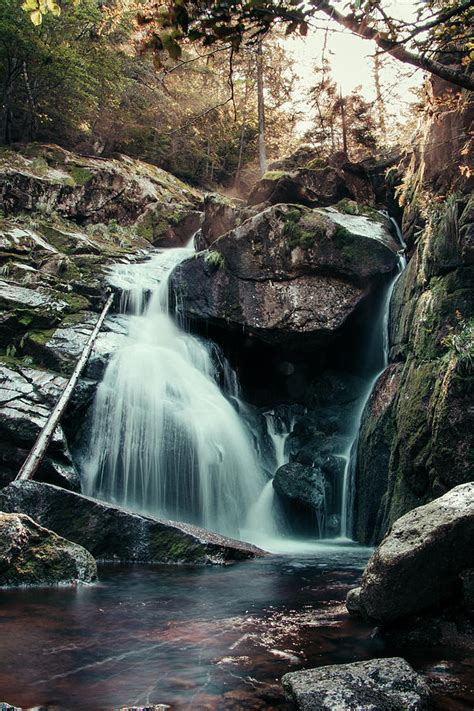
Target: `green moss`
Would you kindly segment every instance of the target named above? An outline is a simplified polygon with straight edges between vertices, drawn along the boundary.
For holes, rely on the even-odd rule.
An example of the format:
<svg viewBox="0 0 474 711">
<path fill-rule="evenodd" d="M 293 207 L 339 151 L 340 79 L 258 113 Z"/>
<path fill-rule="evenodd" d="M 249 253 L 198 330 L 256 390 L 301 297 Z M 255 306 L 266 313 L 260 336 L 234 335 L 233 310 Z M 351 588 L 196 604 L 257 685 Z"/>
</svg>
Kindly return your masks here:
<svg viewBox="0 0 474 711">
<path fill-rule="evenodd" d="M 47 161 L 42 157 L 37 157 L 32 160 L 31 165 L 32 170 L 37 176 L 41 177 L 45 176 L 48 172 L 49 168 Z"/>
<path fill-rule="evenodd" d="M 287 171 L 268 171 L 262 176 L 262 180 L 276 181 L 291 174 Z"/>
<path fill-rule="evenodd" d="M 211 266 L 215 268 L 216 270 L 225 267 L 225 261 L 223 256 L 220 252 L 213 250 L 209 250 L 204 255 L 204 260 L 206 264 Z"/>
<path fill-rule="evenodd" d="M 77 294 L 71 293 L 64 293 L 60 296 L 68 305 L 70 311 L 74 312 L 87 310 L 90 306 L 89 300 L 85 297 Z"/>
<path fill-rule="evenodd" d="M 322 169 L 326 167 L 327 167 L 327 161 L 324 159 L 320 158 L 316 158 L 309 162 L 303 166 L 304 168 L 313 170 Z"/>
<path fill-rule="evenodd" d="M 94 174 L 88 169 L 84 167 L 78 165 L 74 163 L 67 163 L 67 171 L 74 181 L 74 184 L 78 186 L 84 186 L 93 178 Z"/>
<path fill-rule="evenodd" d="M 54 333 L 56 329 L 46 329 L 42 330 L 34 331 L 28 333 L 28 340 L 32 342 L 36 345 L 45 345 L 50 339 Z"/>
<path fill-rule="evenodd" d="M 285 222 L 283 229 L 283 235 L 287 238 L 289 248 L 294 249 L 298 247 L 305 249 L 309 248 L 314 244 L 318 231 L 318 227 L 311 222 L 311 215 L 305 215 L 302 221 L 303 211 L 297 208 L 292 208 L 283 215 Z"/>
</svg>

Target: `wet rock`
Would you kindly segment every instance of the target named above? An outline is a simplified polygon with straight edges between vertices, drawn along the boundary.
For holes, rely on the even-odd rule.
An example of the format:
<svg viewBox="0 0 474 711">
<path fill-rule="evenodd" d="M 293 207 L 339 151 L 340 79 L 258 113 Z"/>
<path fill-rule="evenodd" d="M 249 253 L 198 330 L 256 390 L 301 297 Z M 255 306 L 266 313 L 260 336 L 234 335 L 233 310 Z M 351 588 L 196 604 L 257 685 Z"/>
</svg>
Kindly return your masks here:
<svg viewBox="0 0 474 711">
<path fill-rule="evenodd" d="M 470 610 L 474 610 L 474 569 L 471 568 L 462 572 L 461 576 L 463 592 L 463 601 L 466 608 Z"/>
<path fill-rule="evenodd" d="M 252 335 L 270 343 L 295 343 L 303 338 L 325 343 L 337 331 L 384 275 L 392 271 L 396 262 L 396 246 L 386 226 L 363 215 L 347 215 L 335 210 L 310 210 L 292 206 L 278 205 L 267 209 L 221 237 L 212 245 L 212 249 L 178 265 L 171 275 L 171 289 L 182 313 L 192 320 L 210 322 L 223 328 L 244 328 Z"/>
<path fill-rule="evenodd" d="M 17 365 L 11 367 L 0 364 L 0 431 L 1 461 L 0 485 L 5 485 L 15 477 L 40 432 L 66 384 L 66 379 L 54 373 Z M 73 486 L 77 489 L 77 476 L 74 471 L 72 461 L 62 428 L 58 425 L 48 450 L 48 457 L 40 468 L 37 476 L 41 478 L 43 467 L 45 476 L 52 477 L 56 484 L 60 482 L 66 485 L 66 477 L 76 482 Z M 62 475 L 53 472 L 58 466 L 68 471 L 67 477 L 64 471 Z"/>
<path fill-rule="evenodd" d="M 399 364 L 391 364 L 381 375 L 375 385 L 365 409 L 359 434 L 355 482 L 356 493 L 354 531 L 356 541 L 371 545 L 379 541 L 385 524 L 381 504 L 389 483 L 390 459 L 390 447 L 393 437 L 393 411 L 400 386 L 403 367 Z"/>
<path fill-rule="evenodd" d="M 39 585 L 70 584 L 80 582 L 92 582 L 97 576 L 97 568 L 94 558 L 84 548 L 61 537 L 37 524 L 29 516 L 22 514 L 0 512 L 0 585 L 16 586 L 21 585 Z"/>
<path fill-rule="evenodd" d="M 470 567 L 474 561 L 472 543 L 474 539 L 474 482 L 456 487 L 441 497 L 424 506 L 416 508 L 396 521 L 371 558 L 363 574 L 360 589 L 351 593 L 348 602 L 349 609 L 384 625 L 459 598 L 462 594 L 460 575 L 462 571 Z"/>
<path fill-rule="evenodd" d="M 0 492 L 0 510 L 26 513 L 42 525 L 83 546 L 98 560 L 115 561 L 137 561 L 151 563 L 175 563 L 220 564 L 263 555 L 263 551 L 249 544 L 229 539 L 189 524 L 167 521 L 129 512 L 116 506 L 74 493 L 49 484 L 32 481 L 12 483 Z"/>
<path fill-rule="evenodd" d="M 297 463 L 289 463 L 279 468 L 273 479 L 273 486 L 281 502 L 286 513 L 287 525 L 295 534 L 304 534 L 310 531 L 317 531 L 321 538 L 325 532 L 325 523 L 326 505 L 330 504 L 331 494 L 331 487 L 321 469 L 311 466 L 307 466 Z"/>
<path fill-rule="evenodd" d="M 207 249 L 212 244 L 221 236 L 238 226 L 243 220 L 245 213 L 243 203 L 240 201 L 230 199 L 214 193 L 205 196 L 204 201 L 204 214 L 200 239 L 197 246 L 198 250 Z"/>
<path fill-rule="evenodd" d="M 420 711 L 428 708 L 430 694 L 429 687 L 420 675 L 416 673 L 404 659 L 397 657 L 329 666 L 286 674 L 282 679 L 284 689 L 299 711 L 342 711 L 342 709 L 359 709 L 379 711 L 401 709 L 405 711 Z"/>
<path fill-rule="evenodd" d="M 368 173 L 363 165 L 352 163 L 342 156 L 334 156 L 330 163 L 316 158 L 305 166 L 288 172 L 284 170 L 275 170 L 267 172 L 256 184 L 249 197 L 249 204 L 253 205 L 266 202 L 271 204 L 284 203 L 304 204 L 311 207 L 332 205 L 344 198 L 349 198 L 369 204 L 374 204 L 375 196 Z"/>
<path fill-rule="evenodd" d="M 273 480 L 273 486 L 279 495 L 293 502 L 296 501 L 316 510 L 321 510 L 324 506 L 326 491 L 326 483 L 323 475 L 321 471 L 315 468 L 309 467 L 296 463 L 291 463 L 282 466 L 277 471 Z"/>
</svg>

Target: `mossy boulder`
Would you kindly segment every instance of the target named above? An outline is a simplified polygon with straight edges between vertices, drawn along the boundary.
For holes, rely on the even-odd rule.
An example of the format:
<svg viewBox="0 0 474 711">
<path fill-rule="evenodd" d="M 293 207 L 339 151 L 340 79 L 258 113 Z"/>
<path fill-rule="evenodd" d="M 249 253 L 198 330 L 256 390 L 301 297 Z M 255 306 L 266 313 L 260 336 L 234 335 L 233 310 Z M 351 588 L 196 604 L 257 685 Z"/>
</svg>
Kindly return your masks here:
<svg viewBox="0 0 474 711">
<path fill-rule="evenodd" d="M 232 540 L 189 524 L 177 523 L 132 513 L 121 508 L 44 483 L 27 481 L 13 483 L 0 491 L 0 511 L 27 513 L 42 525 L 83 546 L 98 560 L 157 563 L 221 564 L 263 555 L 263 551 L 249 544 Z"/>
<path fill-rule="evenodd" d="M 296 203 L 312 207 L 333 205 L 342 199 L 347 198 L 370 205 L 375 204 L 375 195 L 369 175 L 363 164 L 349 162 L 343 155 L 335 156 L 328 162 L 317 158 L 293 170 L 285 170 L 273 169 L 264 174 L 254 187 L 249 197 L 249 205 L 261 204 Z"/>
<path fill-rule="evenodd" d="M 200 217 L 195 213 L 201 207 L 202 197 L 199 192 L 160 168 L 125 156 L 107 159 L 80 156 L 54 145 L 32 144 L 17 150 L 7 150 L 0 153 L 0 209 L 7 217 L 25 212 L 49 215 L 56 213 L 81 225 L 114 222 L 126 228 L 136 224 L 139 235 L 155 243 L 175 241 L 178 245 L 186 242 L 197 227 Z"/>
<path fill-rule="evenodd" d="M 171 290 L 183 313 L 190 319 L 208 321 L 226 328 L 245 328 L 254 336 L 271 343 L 295 343 L 298 339 L 316 342 L 326 341 L 337 331 L 365 297 L 395 268 L 398 248 L 386 225 L 362 215 L 348 216 L 333 209 L 313 209 L 292 205 L 276 205 L 254 215 L 213 242 L 211 252 L 221 256 L 220 260 L 204 251 L 180 264 L 171 275 Z"/>
<path fill-rule="evenodd" d="M 0 586 L 49 585 L 85 583 L 93 582 L 97 576 L 97 568 L 93 556 L 81 546 L 65 539 L 39 525 L 26 514 L 0 512 Z"/>
</svg>

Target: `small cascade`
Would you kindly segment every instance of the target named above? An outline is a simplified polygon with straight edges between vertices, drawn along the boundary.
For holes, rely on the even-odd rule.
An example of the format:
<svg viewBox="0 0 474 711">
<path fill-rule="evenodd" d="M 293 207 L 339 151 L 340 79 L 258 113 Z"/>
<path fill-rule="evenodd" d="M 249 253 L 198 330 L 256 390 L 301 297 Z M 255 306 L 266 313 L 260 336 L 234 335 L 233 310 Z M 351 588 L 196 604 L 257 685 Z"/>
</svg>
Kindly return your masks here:
<svg viewBox="0 0 474 711">
<path fill-rule="evenodd" d="M 284 514 L 281 505 L 276 496 L 273 484 L 273 477 L 279 468 L 288 463 L 289 459 L 286 449 L 286 442 L 294 427 L 294 417 L 286 418 L 272 410 L 263 413 L 266 425 L 266 433 L 272 446 L 268 463 L 271 477 L 267 482 L 254 506 L 250 510 L 247 522 L 248 532 L 258 531 L 258 538 L 253 540 L 268 549 L 272 548 L 275 541 L 280 541 L 284 537 L 287 526 Z M 262 521 L 268 522 L 264 530 L 260 527 Z"/>
<path fill-rule="evenodd" d="M 393 293 L 397 282 L 406 266 L 406 258 L 405 254 L 406 246 L 400 229 L 394 218 L 389 218 L 392 224 L 401 248 L 398 254 L 398 262 L 396 274 L 390 282 L 384 295 L 377 320 L 374 329 L 375 333 L 382 331 L 382 345 L 383 353 L 382 366 L 373 377 L 368 380 L 367 387 L 361 399 L 358 407 L 354 415 L 354 422 L 353 435 L 348 449 L 341 455 L 345 462 L 342 487 L 341 506 L 340 538 L 350 540 L 352 528 L 352 517 L 354 501 L 354 479 L 360 428 L 364 411 L 369 400 L 376 382 L 389 363 L 389 351 L 390 347 L 389 336 L 390 306 Z"/>
<path fill-rule="evenodd" d="M 274 410 L 263 413 L 266 423 L 267 433 L 273 445 L 273 453 L 274 465 L 273 474 L 282 466 L 289 462 L 285 449 L 287 440 L 293 429 L 295 419 L 291 418 L 287 421 L 282 417 L 276 414 Z"/>
<path fill-rule="evenodd" d="M 93 414 L 89 449 L 82 465 L 85 492 L 137 511 L 197 524 L 237 538 L 247 514 L 264 489 L 266 479 L 259 464 L 249 431 L 231 400 L 238 400 L 237 380 L 228 367 L 220 368 L 213 345 L 180 329 L 168 312 L 168 275 L 175 265 L 192 254 L 190 249 L 168 249 L 144 264 L 116 265 L 110 276 L 111 283 L 122 291 L 122 306 L 128 313 L 128 337 L 124 346 L 114 354 L 98 387 Z M 229 398 L 225 397 L 219 386 L 222 376 Z M 265 527 L 265 521 L 260 520 L 259 525 Z"/>
</svg>

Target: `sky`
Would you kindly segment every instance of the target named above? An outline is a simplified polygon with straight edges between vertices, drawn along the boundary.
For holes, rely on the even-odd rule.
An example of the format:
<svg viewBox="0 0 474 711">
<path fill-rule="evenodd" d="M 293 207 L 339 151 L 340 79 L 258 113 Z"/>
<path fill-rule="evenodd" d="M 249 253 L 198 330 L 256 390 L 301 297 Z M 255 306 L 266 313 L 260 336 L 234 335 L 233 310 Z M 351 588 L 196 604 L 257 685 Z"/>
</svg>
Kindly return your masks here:
<svg viewBox="0 0 474 711">
<path fill-rule="evenodd" d="M 374 61 L 370 58 L 376 48 L 374 43 L 357 37 L 333 22 L 327 22 L 317 19 L 318 29 L 310 29 L 307 37 L 291 36 L 285 40 L 285 47 L 294 62 L 294 69 L 299 78 L 296 89 L 300 99 L 303 112 L 307 114 L 306 92 L 314 84 L 314 67 L 320 65 L 325 33 L 324 27 L 329 26 L 331 30 L 328 34 L 326 55 L 331 64 L 333 77 L 340 87 L 343 95 L 350 93 L 358 86 L 362 86 L 362 92 L 368 100 L 374 100 L 375 91 L 372 73 Z M 385 55 L 384 60 L 385 67 L 382 71 L 381 78 L 386 101 L 396 105 L 395 110 L 403 111 L 414 98 L 410 88 L 421 85 L 423 78 L 422 72 Z M 413 16 L 415 2 L 402 1 L 383 4 L 393 15 L 406 19 Z M 307 126 L 309 119 L 305 117 L 300 123 L 299 129 L 302 133 Z"/>
</svg>

